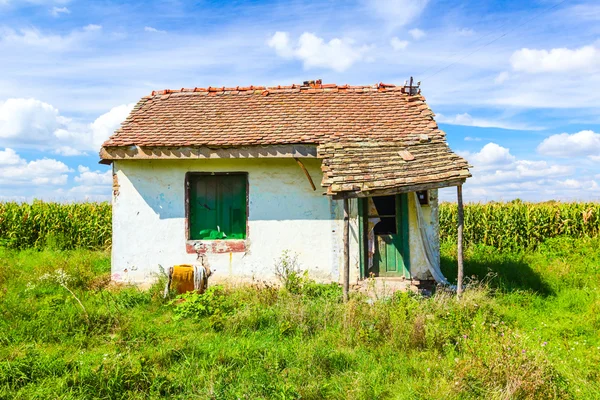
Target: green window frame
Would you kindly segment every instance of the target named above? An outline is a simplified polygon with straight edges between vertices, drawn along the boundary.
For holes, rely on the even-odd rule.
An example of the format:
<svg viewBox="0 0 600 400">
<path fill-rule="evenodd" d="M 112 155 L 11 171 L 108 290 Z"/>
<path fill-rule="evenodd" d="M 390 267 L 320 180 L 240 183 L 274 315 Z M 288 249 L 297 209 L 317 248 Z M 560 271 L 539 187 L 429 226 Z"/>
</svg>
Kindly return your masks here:
<svg viewBox="0 0 600 400">
<path fill-rule="evenodd" d="M 248 177 L 247 173 L 234 172 L 222 173 L 199 173 L 186 173 L 187 204 L 188 240 L 241 240 L 246 238 L 247 230 L 247 207 Z"/>
</svg>

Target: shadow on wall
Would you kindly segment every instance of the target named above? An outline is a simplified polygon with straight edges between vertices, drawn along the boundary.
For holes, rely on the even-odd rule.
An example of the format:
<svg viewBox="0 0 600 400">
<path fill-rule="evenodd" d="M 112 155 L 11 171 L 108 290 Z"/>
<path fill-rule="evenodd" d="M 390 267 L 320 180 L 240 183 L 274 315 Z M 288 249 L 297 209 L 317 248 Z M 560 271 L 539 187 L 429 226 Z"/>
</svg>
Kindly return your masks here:
<svg viewBox="0 0 600 400">
<path fill-rule="evenodd" d="M 545 282 L 540 274 L 533 270 L 529 264 L 519 255 L 499 252 L 495 249 L 483 246 L 480 248 L 476 247 L 466 251 L 464 261 L 464 275 L 468 278 L 474 276 L 480 281 L 489 281 L 490 287 L 508 292 L 525 290 L 535 292 L 544 296 L 554 295 L 552 288 Z M 451 283 L 455 284 L 457 275 L 457 260 L 455 250 L 452 254 L 442 254 L 441 261 L 441 268 L 444 275 Z M 491 280 L 487 275 L 492 273 Z"/>
<path fill-rule="evenodd" d="M 249 221 L 322 220 L 330 220 L 334 217 L 330 209 L 330 199 L 323 194 L 323 189 L 317 185 L 317 190 L 313 191 L 304 173 L 293 159 L 235 159 L 231 160 L 216 160 L 172 161 L 152 161 L 120 162 L 119 168 L 127 177 L 137 193 L 160 219 L 185 218 L 185 175 L 186 171 L 203 172 L 249 172 L 249 212 L 248 217 Z M 309 159 L 304 161 L 316 185 L 320 184 L 320 161 Z"/>
</svg>

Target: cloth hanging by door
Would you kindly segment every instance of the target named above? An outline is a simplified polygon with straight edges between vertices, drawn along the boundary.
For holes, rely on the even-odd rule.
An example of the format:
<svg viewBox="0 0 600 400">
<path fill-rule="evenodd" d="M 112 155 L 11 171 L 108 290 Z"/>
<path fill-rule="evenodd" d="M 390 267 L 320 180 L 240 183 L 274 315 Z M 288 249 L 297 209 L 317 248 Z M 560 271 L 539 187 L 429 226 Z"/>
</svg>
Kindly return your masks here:
<svg viewBox="0 0 600 400">
<path fill-rule="evenodd" d="M 413 191 L 412 195 L 414 196 L 413 200 L 417 211 L 417 222 L 419 229 L 419 233 L 416 239 L 417 246 L 421 248 L 424 254 L 428 270 L 436 282 L 445 285 L 449 285 L 449 283 L 442 273 L 438 264 L 433 261 L 436 260 L 435 251 L 427 233 L 426 226 L 421 205 L 419 201 L 417 193 Z"/>
<path fill-rule="evenodd" d="M 368 270 L 367 277 L 373 268 L 373 260 L 375 252 L 375 247 L 376 247 L 374 230 L 375 226 L 382 220 L 378 216 L 378 212 L 374 201 L 372 197 L 368 197 L 368 214 L 367 212 L 368 219 L 367 223 L 368 239 Z"/>
</svg>

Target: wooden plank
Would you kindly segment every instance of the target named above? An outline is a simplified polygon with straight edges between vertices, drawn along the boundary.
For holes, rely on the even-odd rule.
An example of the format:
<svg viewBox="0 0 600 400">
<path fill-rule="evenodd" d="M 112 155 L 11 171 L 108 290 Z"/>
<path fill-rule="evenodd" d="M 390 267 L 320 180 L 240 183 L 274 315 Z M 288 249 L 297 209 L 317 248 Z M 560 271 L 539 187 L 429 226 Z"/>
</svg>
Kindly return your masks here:
<svg viewBox="0 0 600 400">
<path fill-rule="evenodd" d="M 465 181 L 465 179 L 456 179 L 447 181 L 401 186 L 385 189 L 366 191 L 345 192 L 333 194 L 332 197 L 335 200 L 346 198 L 371 197 L 407 193 L 424 190 L 434 189 L 462 185 Z"/>
<path fill-rule="evenodd" d="M 349 199 L 345 198 L 343 199 L 344 217 L 343 242 L 344 252 L 343 279 L 343 298 L 344 302 L 347 302 L 349 298 L 349 272 L 350 267 L 349 246 Z"/>
<path fill-rule="evenodd" d="M 294 159 L 298 164 L 304 173 L 308 180 L 314 192 L 315 190 L 316 192 L 316 187 L 308 171 L 304 165 L 301 161 L 301 160 L 295 157 Z"/>
<path fill-rule="evenodd" d="M 463 291 L 463 239 L 464 217 L 463 203 L 462 192 L 462 185 L 458 185 L 457 188 L 458 214 L 458 235 L 457 252 L 458 271 L 457 282 L 457 295 L 459 298 Z"/>
<path fill-rule="evenodd" d="M 363 280 L 365 277 L 368 261 L 367 257 L 368 251 L 367 235 L 366 222 L 368 217 L 366 216 L 367 212 L 366 211 L 367 199 L 361 198 L 357 199 L 358 203 L 358 221 L 359 225 L 358 228 L 359 248 L 360 262 L 359 279 Z"/>
</svg>

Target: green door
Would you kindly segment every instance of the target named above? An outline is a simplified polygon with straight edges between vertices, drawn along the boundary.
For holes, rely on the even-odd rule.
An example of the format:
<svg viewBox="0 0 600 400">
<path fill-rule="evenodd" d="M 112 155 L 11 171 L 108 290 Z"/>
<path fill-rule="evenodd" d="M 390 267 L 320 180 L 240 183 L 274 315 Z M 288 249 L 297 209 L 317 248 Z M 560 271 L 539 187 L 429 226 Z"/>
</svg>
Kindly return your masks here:
<svg viewBox="0 0 600 400">
<path fill-rule="evenodd" d="M 406 196 L 400 195 L 372 197 L 377 212 L 375 214 L 373 207 L 368 208 L 368 220 L 374 221 L 379 220 L 375 225 L 371 234 L 371 240 L 374 240 L 374 251 L 372 263 L 372 271 L 375 276 L 388 277 L 399 277 L 403 276 L 410 278 L 408 259 L 408 225 Z"/>
</svg>

